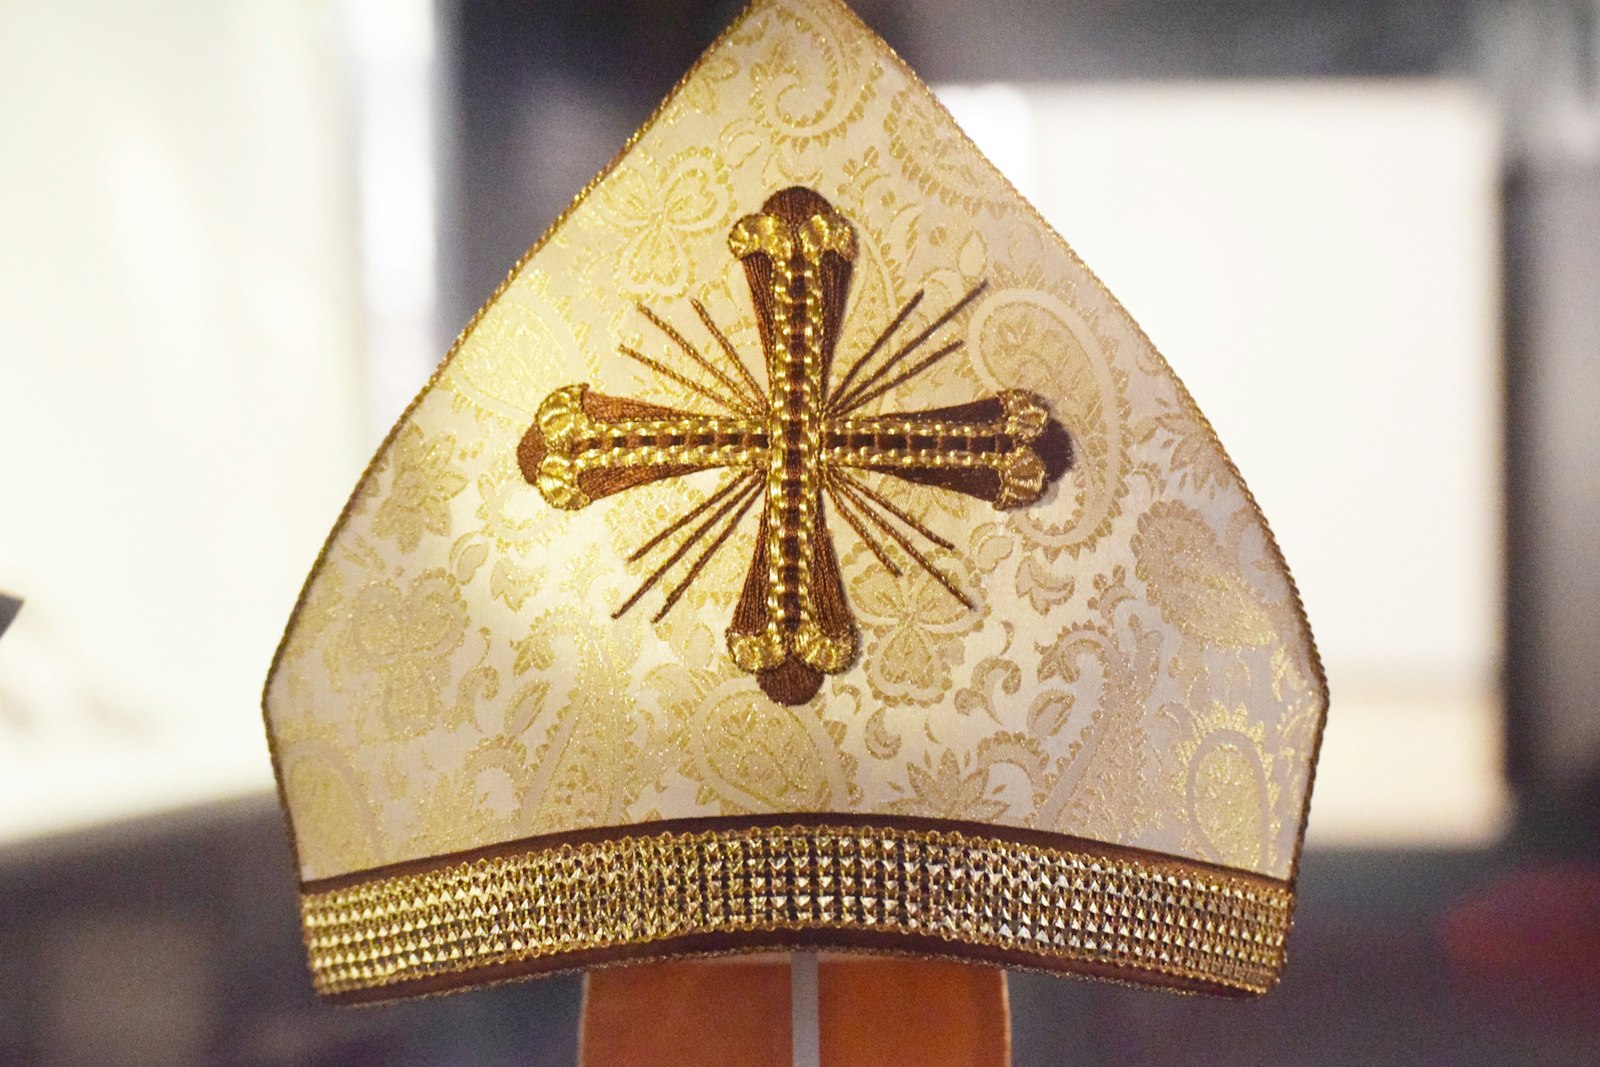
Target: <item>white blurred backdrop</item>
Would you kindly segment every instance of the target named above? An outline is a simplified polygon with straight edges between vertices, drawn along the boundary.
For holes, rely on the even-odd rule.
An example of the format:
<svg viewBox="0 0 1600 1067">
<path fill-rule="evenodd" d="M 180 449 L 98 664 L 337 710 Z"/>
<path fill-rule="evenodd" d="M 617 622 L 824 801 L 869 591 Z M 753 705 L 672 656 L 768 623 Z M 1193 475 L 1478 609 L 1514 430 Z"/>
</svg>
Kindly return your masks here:
<svg viewBox="0 0 1600 1067">
<path fill-rule="evenodd" d="M 0 646 L 0 839 L 36 835 L 272 787 L 257 705 L 269 658 L 311 559 L 365 460 L 368 443 L 350 75 L 334 7 L 305 3 L 72 0 L 53 4 L 12 4 L 0 17 L 0 144 L 5 145 L 0 220 L 0 587 L 27 602 Z"/>
</svg>

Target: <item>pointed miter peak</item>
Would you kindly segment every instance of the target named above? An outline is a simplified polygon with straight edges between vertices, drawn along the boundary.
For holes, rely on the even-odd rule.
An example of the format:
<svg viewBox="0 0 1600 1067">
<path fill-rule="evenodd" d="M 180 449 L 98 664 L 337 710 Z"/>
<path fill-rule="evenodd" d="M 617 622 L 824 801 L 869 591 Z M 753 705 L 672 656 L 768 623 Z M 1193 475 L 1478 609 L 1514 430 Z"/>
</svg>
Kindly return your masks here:
<svg viewBox="0 0 1600 1067">
<path fill-rule="evenodd" d="M 600 835 L 623 851 L 663 827 L 748 836 L 803 817 L 883 833 L 986 833 L 1019 848 L 1083 847 L 1136 866 L 1153 854 L 1215 877 L 1292 881 L 1327 694 L 1290 575 L 1250 495 L 1183 387 L 1122 307 L 965 136 L 912 71 L 839 2 L 758 0 L 718 39 L 640 131 L 512 271 L 384 442 L 318 559 L 276 657 L 265 700 L 276 769 L 308 894 L 421 865 Z"/>
</svg>

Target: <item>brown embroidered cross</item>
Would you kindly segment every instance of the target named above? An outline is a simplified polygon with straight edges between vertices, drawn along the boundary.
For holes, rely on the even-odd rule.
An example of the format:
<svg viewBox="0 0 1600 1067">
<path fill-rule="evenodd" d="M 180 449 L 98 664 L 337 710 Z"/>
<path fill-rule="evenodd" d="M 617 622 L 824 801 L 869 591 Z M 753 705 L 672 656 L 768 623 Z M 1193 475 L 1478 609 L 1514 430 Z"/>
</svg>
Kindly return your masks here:
<svg viewBox="0 0 1600 1067">
<path fill-rule="evenodd" d="M 670 324 L 642 305 L 640 310 L 697 368 L 693 379 L 625 345 L 619 351 L 718 406 L 720 414 L 701 414 L 593 392 L 584 383 L 560 388 L 544 399 L 517 452 L 521 471 L 552 506 L 573 511 L 624 489 L 715 467 L 731 472 L 716 490 L 645 542 L 628 559 L 633 563 L 661 549 L 667 555 L 613 615 L 628 611 L 696 546 L 704 543 L 654 617 L 664 617 L 758 501 L 762 503 L 753 557 L 727 636 L 731 656 L 777 702 L 797 705 L 816 695 L 824 675 L 845 671 L 857 656 L 858 640 L 831 540 L 824 499 L 891 574 L 903 573 L 889 549 L 889 541 L 969 608 L 971 601 L 913 542 L 908 531 L 946 550 L 954 548 L 860 477 L 870 471 L 981 498 L 1004 510 L 1033 504 L 1072 463 L 1070 439 L 1037 395 L 1014 389 L 950 408 L 863 415 L 861 410 L 961 348 L 954 340 L 906 365 L 914 353 L 984 292 L 981 283 L 886 358 L 877 358 L 924 296 L 918 292 L 835 383 L 831 373 L 856 251 L 854 229 L 819 193 L 798 186 L 777 193 L 730 232 L 730 250 L 742 261 L 755 305 L 768 385 L 765 391 L 699 301 L 691 304 L 727 362 L 710 360 Z"/>
</svg>

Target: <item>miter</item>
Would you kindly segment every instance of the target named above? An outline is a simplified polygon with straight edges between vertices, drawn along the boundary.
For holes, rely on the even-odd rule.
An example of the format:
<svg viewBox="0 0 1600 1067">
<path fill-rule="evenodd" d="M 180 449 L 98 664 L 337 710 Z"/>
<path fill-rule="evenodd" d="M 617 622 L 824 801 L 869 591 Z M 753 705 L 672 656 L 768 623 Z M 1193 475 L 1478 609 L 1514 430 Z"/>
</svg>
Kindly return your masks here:
<svg viewBox="0 0 1600 1067">
<path fill-rule="evenodd" d="M 1280 977 L 1316 751 L 1327 705 L 1326 683 L 1293 582 L 1258 507 L 1191 397 L 1124 308 L 976 148 L 902 60 L 836 0 L 755 0 L 492 294 L 376 454 L 313 567 L 274 660 L 264 699 L 274 764 L 295 843 L 310 965 L 317 990 L 341 1002 L 386 999 L 603 964 L 802 947 L 941 957 L 1230 995 L 1262 994 Z"/>
</svg>

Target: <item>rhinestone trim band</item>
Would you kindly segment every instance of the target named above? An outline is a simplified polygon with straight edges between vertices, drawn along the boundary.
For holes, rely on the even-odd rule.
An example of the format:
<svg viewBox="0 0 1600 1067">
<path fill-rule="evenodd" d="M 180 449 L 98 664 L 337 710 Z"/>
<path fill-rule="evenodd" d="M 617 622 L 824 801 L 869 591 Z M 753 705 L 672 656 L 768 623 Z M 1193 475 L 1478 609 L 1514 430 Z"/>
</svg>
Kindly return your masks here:
<svg viewBox="0 0 1600 1067">
<path fill-rule="evenodd" d="M 1261 994 L 1273 986 L 1282 967 L 1293 896 L 1288 884 L 1115 850 L 1070 851 L 968 834 L 871 826 L 777 825 L 635 836 L 502 852 L 415 873 L 391 874 L 302 894 L 302 911 L 312 971 L 318 993 L 343 1000 L 379 999 L 620 960 L 803 944 L 946 955 L 1216 993 Z"/>
</svg>

